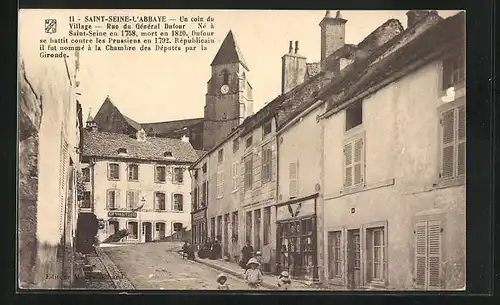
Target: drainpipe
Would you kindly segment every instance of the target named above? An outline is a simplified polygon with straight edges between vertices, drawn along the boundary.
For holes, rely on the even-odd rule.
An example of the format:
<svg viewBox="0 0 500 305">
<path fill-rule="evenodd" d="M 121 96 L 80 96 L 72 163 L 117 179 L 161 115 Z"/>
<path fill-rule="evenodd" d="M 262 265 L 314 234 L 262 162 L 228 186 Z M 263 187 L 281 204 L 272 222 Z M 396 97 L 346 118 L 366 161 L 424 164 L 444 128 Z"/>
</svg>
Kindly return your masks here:
<svg viewBox="0 0 500 305">
<path fill-rule="evenodd" d="M 277 117 L 275 114 L 274 118 L 275 124 L 276 149 L 276 197 L 274 213 L 275 217 L 274 216 L 275 223 L 274 228 L 275 226 L 275 231 L 274 229 L 275 235 L 275 261 L 276 273 L 280 272 L 277 268 L 278 264 L 280 258 L 278 254 L 278 241 L 279 239 L 277 235 L 278 230 L 277 229 L 277 204 L 279 200 L 279 149 L 280 145 L 279 141 L 278 126 Z"/>
</svg>

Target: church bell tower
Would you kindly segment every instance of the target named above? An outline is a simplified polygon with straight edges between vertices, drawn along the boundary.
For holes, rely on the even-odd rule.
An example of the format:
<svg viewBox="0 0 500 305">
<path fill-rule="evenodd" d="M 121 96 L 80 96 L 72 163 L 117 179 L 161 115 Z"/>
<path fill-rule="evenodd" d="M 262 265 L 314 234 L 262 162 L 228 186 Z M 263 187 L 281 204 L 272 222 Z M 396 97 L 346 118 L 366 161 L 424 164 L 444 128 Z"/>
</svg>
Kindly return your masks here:
<svg viewBox="0 0 500 305">
<path fill-rule="evenodd" d="M 232 31 L 229 31 L 211 64 L 211 77 L 207 84 L 207 88 L 206 101 L 204 109 L 203 138 L 203 146 L 204 150 L 209 150 L 226 138 L 232 131 L 236 127 L 243 122 L 246 117 L 253 114 L 253 109 L 252 88 L 247 78 L 247 74 L 249 69 L 236 42 Z"/>
</svg>

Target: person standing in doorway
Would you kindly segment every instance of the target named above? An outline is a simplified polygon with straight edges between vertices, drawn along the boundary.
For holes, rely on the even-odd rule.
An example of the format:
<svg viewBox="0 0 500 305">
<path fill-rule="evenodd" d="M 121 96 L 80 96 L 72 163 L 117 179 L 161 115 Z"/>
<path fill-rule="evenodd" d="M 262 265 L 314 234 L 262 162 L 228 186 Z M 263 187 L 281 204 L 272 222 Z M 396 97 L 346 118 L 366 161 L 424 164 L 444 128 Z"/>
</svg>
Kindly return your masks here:
<svg viewBox="0 0 500 305">
<path fill-rule="evenodd" d="M 243 269 L 247 270 L 248 269 L 247 264 L 249 260 L 252 256 L 254 251 L 252 246 L 250 245 L 250 241 L 248 240 L 247 239 L 246 244 L 241 250 L 242 256 L 240 263 L 240 265 Z"/>
</svg>

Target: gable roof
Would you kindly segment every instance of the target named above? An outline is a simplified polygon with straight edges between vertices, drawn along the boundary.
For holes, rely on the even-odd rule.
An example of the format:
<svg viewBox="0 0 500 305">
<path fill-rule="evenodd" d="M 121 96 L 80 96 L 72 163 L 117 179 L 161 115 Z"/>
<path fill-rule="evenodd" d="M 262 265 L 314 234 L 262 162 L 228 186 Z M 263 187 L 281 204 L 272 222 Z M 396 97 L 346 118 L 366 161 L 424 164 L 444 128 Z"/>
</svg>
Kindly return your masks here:
<svg viewBox="0 0 500 305">
<path fill-rule="evenodd" d="M 242 55 L 242 53 L 236 42 L 234 37 L 232 31 L 230 30 L 222 43 L 211 64 L 211 66 L 218 65 L 218 64 L 239 63 L 244 66 L 246 70 L 249 70 L 247 65 Z"/>
<path fill-rule="evenodd" d="M 141 141 L 124 134 L 104 132 L 91 131 L 83 130 L 83 147 L 82 156 L 93 157 L 133 159 L 160 161 L 174 161 L 188 163 L 194 162 L 198 157 L 196 152 L 189 142 L 184 142 L 179 139 L 147 137 L 146 141 Z M 124 148 L 128 151 L 126 155 L 118 155 L 118 148 Z M 168 159 L 163 156 L 166 151 L 172 152 L 173 159 Z"/>
<path fill-rule="evenodd" d="M 122 113 L 120 112 L 127 123 L 136 130 L 138 131 L 142 129 L 142 126 L 140 124 L 133 120 L 128 117 Z M 118 110 L 119 112 L 119 109 L 115 106 Z"/>
<path fill-rule="evenodd" d="M 169 133 L 182 130 L 182 128 L 194 125 L 203 122 L 204 118 L 194 118 L 190 119 L 186 119 L 169 121 L 162 122 L 144 123 L 140 124 L 148 134 L 152 128 L 154 134 L 162 134 Z"/>
</svg>

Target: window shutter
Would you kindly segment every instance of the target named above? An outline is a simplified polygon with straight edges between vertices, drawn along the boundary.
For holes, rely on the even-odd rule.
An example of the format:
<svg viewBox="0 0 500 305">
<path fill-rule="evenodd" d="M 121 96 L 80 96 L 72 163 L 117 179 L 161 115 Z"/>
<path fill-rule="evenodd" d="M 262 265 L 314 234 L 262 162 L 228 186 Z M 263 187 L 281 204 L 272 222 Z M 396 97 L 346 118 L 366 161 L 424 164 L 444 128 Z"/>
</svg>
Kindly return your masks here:
<svg viewBox="0 0 500 305">
<path fill-rule="evenodd" d="M 442 169 L 441 178 L 451 178 L 454 176 L 455 158 L 454 146 L 455 140 L 455 120 L 454 109 L 452 109 L 443 113 L 441 121 L 442 127 Z"/>
<path fill-rule="evenodd" d="M 296 197 L 297 195 L 297 162 L 293 162 L 289 164 L 289 197 Z"/>
<path fill-rule="evenodd" d="M 415 284 L 417 288 L 421 288 L 425 287 L 427 275 L 427 221 L 423 221 L 421 222 L 417 222 L 415 230 L 415 249 L 414 247 L 415 255 L 415 271 Z"/>
<path fill-rule="evenodd" d="M 107 190 L 106 201 L 106 206 L 108 209 L 111 208 L 111 195 L 110 190 Z"/>
<path fill-rule="evenodd" d="M 107 167 L 107 172 L 108 180 L 111 180 L 111 164 L 108 164 Z"/>
<path fill-rule="evenodd" d="M 466 156 L 465 158 L 466 150 L 466 116 L 465 105 L 458 107 L 457 132 L 457 175 L 459 176 L 465 174 L 465 166 Z"/>
<path fill-rule="evenodd" d="M 118 190 L 114 190 L 115 198 L 115 208 L 119 208 L 121 207 L 120 200 L 120 191 Z"/>
<path fill-rule="evenodd" d="M 344 145 L 344 151 L 345 169 L 344 186 L 348 187 L 353 185 L 353 180 L 353 167 L 352 169 L 353 161 L 353 157 L 352 159 L 353 154 L 353 150 L 352 143 L 349 143 Z"/>
<path fill-rule="evenodd" d="M 364 179 L 363 178 L 363 138 L 360 138 L 354 142 L 354 185 L 357 185 L 362 183 Z"/>
<path fill-rule="evenodd" d="M 132 208 L 132 204 L 133 196 L 132 192 L 128 191 L 127 190 L 126 197 L 127 205 L 127 209 L 131 209 Z"/>
<path fill-rule="evenodd" d="M 441 229 L 441 225 L 440 221 L 433 220 L 428 222 L 428 264 L 429 274 L 428 279 L 429 287 L 436 288 L 440 288 L 441 286 Z"/>
</svg>

